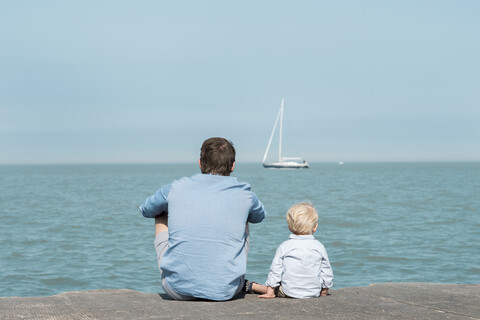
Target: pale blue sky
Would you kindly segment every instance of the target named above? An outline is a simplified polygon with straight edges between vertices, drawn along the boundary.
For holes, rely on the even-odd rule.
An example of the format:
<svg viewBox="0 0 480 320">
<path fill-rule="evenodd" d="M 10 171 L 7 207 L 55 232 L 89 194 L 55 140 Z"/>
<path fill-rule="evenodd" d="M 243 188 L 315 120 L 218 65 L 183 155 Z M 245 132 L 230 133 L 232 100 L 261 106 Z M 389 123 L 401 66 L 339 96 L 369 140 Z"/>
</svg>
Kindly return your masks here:
<svg viewBox="0 0 480 320">
<path fill-rule="evenodd" d="M 202 141 L 211 136 L 223 136 L 232 140 L 237 148 L 237 161 L 261 162 L 281 99 L 285 97 L 284 156 L 301 155 L 311 162 L 344 161 L 480 161 L 480 1 L 382 1 L 30 1 L 2 0 L 0 7 L 0 163 L 196 162 Z"/>
</svg>

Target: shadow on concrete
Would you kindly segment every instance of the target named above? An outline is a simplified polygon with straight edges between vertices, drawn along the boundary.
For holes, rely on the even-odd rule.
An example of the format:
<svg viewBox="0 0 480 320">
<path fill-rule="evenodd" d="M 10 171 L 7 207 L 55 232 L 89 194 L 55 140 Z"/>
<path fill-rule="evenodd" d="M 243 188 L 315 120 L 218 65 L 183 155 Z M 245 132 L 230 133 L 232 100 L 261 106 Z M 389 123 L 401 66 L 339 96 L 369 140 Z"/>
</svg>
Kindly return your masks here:
<svg viewBox="0 0 480 320">
<path fill-rule="evenodd" d="M 233 301 L 241 299 L 245 299 L 246 292 L 241 292 L 228 301 Z M 164 293 L 158 293 L 158 297 L 159 296 L 163 299 L 161 300 L 166 300 L 175 301 L 175 299 L 171 298 L 171 297 Z M 217 301 L 205 299 L 196 299 L 198 300 L 193 300 L 193 302 L 215 302 Z"/>
</svg>

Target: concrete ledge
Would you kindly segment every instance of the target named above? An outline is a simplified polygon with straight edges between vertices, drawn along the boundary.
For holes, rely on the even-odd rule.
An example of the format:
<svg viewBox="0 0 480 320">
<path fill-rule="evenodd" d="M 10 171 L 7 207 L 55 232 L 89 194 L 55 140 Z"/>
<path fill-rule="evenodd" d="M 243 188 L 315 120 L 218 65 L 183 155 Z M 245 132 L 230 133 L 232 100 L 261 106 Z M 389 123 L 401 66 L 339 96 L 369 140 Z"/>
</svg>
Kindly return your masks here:
<svg viewBox="0 0 480 320">
<path fill-rule="evenodd" d="M 226 302 L 212 302 L 208 301 L 186 302 L 173 301 L 164 296 L 157 294 L 145 293 L 124 289 L 69 292 L 47 297 L 14 297 L 0 298 L 0 319 L 204 319 L 354 319 L 480 319 L 480 284 L 470 285 L 419 283 L 387 283 L 385 284 L 374 284 L 367 287 L 356 287 L 331 290 L 331 295 L 322 298 L 301 300 L 276 298 L 269 300 L 257 299 L 257 295 L 247 294 Z"/>
</svg>

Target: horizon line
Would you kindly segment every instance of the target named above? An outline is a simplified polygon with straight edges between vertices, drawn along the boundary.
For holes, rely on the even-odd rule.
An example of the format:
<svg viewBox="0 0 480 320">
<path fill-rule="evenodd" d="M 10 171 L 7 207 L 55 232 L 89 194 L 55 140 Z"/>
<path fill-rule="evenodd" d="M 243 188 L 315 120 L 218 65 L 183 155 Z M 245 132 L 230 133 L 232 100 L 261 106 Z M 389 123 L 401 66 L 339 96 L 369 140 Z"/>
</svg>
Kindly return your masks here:
<svg viewBox="0 0 480 320">
<path fill-rule="evenodd" d="M 177 161 L 166 161 L 164 162 L 161 161 L 157 162 L 42 162 L 34 163 L 36 162 L 28 163 L 0 163 L 0 166 L 33 166 L 66 165 L 64 166 L 73 165 L 172 165 L 176 164 L 183 165 L 193 165 L 198 166 L 198 162 L 194 161 L 193 162 Z M 309 164 L 337 164 L 341 165 L 350 164 L 365 164 L 372 163 L 370 164 L 381 163 L 456 163 L 479 163 L 480 160 L 384 160 L 380 161 L 364 160 L 358 160 L 354 161 L 309 161 Z M 252 161 L 244 161 L 238 162 L 237 160 L 237 165 L 248 164 L 253 164 L 262 165 L 262 162 Z"/>
</svg>

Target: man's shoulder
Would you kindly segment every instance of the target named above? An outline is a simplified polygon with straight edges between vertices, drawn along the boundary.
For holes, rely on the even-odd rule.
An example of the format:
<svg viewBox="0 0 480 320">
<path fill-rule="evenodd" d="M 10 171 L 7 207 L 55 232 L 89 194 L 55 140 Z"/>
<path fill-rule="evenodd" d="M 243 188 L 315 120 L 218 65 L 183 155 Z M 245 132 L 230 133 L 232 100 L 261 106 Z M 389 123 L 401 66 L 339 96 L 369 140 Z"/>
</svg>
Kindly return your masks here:
<svg viewBox="0 0 480 320">
<path fill-rule="evenodd" d="M 251 185 L 248 183 L 243 181 L 239 181 L 236 177 L 230 176 L 231 180 L 230 179 L 231 183 L 236 185 L 240 188 L 250 191 L 251 189 Z"/>
<path fill-rule="evenodd" d="M 221 183 L 228 186 L 229 187 L 242 190 L 251 191 L 251 186 L 249 183 L 245 182 L 239 181 L 237 177 L 233 176 L 219 176 L 221 180 Z"/>
<path fill-rule="evenodd" d="M 251 189 L 252 189 L 250 184 L 245 182 L 240 182 L 236 180 L 236 184 L 238 187 L 239 188 L 246 191 L 251 191 Z"/>
<path fill-rule="evenodd" d="M 188 189 L 188 185 L 196 183 L 195 182 L 197 179 L 194 174 L 193 176 L 187 177 L 181 177 L 172 181 L 172 182 L 163 186 L 161 188 L 168 192 L 165 193 L 169 194 L 172 190 L 173 191 L 187 187 Z"/>
<path fill-rule="evenodd" d="M 179 178 L 171 183 L 171 185 L 194 184 L 213 184 L 226 185 L 230 188 L 233 188 L 247 191 L 251 191 L 251 185 L 245 182 L 241 182 L 235 177 L 231 176 L 227 176 L 215 175 L 198 173 L 191 176 L 187 176 Z"/>
<path fill-rule="evenodd" d="M 201 178 L 202 174 L 195 174 L 191 176 L 187 176 L 181 177 L 177 179 L 172 181 L 171 184 L 183 183 L 193 181 L 197 181 L 201 180 Z"/>
</svg>

